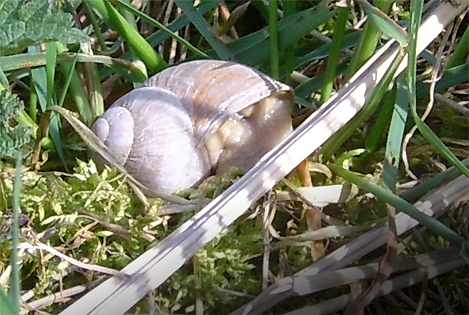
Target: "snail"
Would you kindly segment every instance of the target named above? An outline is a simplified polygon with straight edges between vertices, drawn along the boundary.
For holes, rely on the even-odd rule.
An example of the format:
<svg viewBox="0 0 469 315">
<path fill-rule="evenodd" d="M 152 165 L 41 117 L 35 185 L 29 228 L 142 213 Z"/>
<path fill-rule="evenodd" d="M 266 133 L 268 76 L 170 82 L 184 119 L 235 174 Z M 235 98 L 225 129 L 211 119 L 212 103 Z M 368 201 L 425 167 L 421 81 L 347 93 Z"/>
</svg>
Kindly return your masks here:
<svg viewBox="0 0 469 315">
<path fill-rule="evenodd" d="M 131 175 L 151 191 L 156 192 L 172 193 L 197 185 L 209 176 L 222 174 L 231 167 L 237 167 L 247 171 L 259 161 L 261 157 L 292 132 L 291 111 L 294 97 L 292 88 L 253 68 L 233 62 L 212 60 L 197 60 L 183 63 L 166 69 L 150 78 L 139 87 L 126 94 L 113 103 L 94 123 L 91 129 L 100 140 L 105 144 L 116 159 Z"/>
</svg>

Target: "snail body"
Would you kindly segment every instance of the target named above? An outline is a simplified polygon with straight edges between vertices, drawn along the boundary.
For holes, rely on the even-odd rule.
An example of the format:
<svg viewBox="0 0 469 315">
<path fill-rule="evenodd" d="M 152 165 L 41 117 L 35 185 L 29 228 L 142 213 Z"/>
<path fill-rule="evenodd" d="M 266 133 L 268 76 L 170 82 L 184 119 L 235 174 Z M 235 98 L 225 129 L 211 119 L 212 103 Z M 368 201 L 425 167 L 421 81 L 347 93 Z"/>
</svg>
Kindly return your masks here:
<svg viewBox="0 0 469 315">
<path fill-rule="evenodd" d="M 232 62 L 209 60 L 200 60 L 187 62 L 165 70 L 148 79 L 144 84 L 118 99 L 92 126 L 92 130 L 108 148 L 120 164 L 135 178 L 147 187 L 150 191 L 173 192 L 194 186 L 212 174 L 221 174 L 233 166 L 248 170 L 267 152 L 273 148 L 292 131 L 291 110 L 293 103 L 293 93 L 291 88 L 252 68 Z"/>
</svg>

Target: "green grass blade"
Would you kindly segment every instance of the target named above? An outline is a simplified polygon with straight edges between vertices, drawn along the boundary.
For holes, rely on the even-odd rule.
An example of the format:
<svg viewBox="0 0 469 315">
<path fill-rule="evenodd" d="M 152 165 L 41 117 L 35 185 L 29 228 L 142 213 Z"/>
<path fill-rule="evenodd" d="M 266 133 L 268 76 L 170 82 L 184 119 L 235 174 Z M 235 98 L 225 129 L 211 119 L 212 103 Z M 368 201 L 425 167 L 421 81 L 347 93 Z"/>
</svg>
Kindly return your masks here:
<svg viewBox="0 0 469 315">
<path fill-rule="evenodd" d="M 19 314 L 19 310 L 15 312 L 15 307 L 13 301 L 11 301 L 9 297 L 0 284 L 0 314 L 2 315 Z"/>
<path fill-rule="evenodd" d="M 9 296 L 13 310 L 13 314 L 19 314 L 21 297 L 20 295 L 21 287 L 20 274 L 18 262 L 19 262 L 18 255 L 19 236 L 20 230 L 19 224 L 20 202 L 21 185 L 22 165 L 22 157 L 21 150 L 17 150 L 16 156 L 15 173 L 13 193 L 13 201 L 12 206 L 13 210 L 12 233 L 12 245 L 10 261 L 12 269 L 10 285 Z"/>
<path fill-rule="evenodd" d="M 175 33 L 158 21 L 149 16 L 143 12 L 137 10 L 132 6 L 122 0 L 115 0 L 119 5 L 126 10 L 139 17 L 143 20 L 152 25 L 158 28 L 182 45 L 184 45 L 189 50 L 202 57 L 207 58 L 209 56 L 186 40 Z"/>
<path fill-rule="evenodd" d="M 233 60 L 233 55 L 216 40 L 211 30 L 212 28 L 205 19 L 198 11 L 193 5 L 190 1 L 180 0 L 175 0 L 175 3 L 180 7 L 191 22 L 197 29 L 207 42 L 212 48 L 216 53 L 219 58 L 223 60 Z"/>
<path fill-rule="evenodd" d="M 132 28 L 138 31 L 138 28 L 135 16 L 132 12 L 129 11 L 124 9 L 122 6 L 118 6 L 117 8 L 119 13 L 121 14 Z M 131 4 L 129 0 L 124 0 L 120 2 L 127 4 Z"/>
<path fill-rule="evenodd" d="M 73 98 L 80 101 L 81 108 L 78 110 L 84 122 L 89 126 L 94 122 L 95 118 L 101 115 L 104 111 L 104 100 L 102 94 L 102 87 L 98 69 L 96 63 L 87 62 L 79 69 L 84 73 L 81 75 L 76 67 L 75 67 L 79 57 L 76 55 L 72 62 L 68 62 L 70 71 L 62 73 L 68 80 L 63 87 L 62 97 L 67 92 L 69 87 Z M 93 55 L 92 47 L 87 44 L 83 44 L 81 47 L 85 54 Z M 62 106 L 64 98 L 61 98 L 61 100 L 58 104 Z M 86 91 L 84 85 L 88 86 Z M 63 63 L 65 67 L 67 63 Z"/>
<path fill-rule="evenodd" d="M 46 44 L 46 63 L 45 67 L 46 85 L 46 100 L 45 108 L 51 107 L 55 102 L 55 74 L 57 58 L 57 42 L 50 42 Z M 67 165 L 63 149 L 61 138 L 61 125 L 59 116 L 55 115 L 56 116 L 51 116 L 49 131 L 56 150 L 59 157 L 64 167 L 67 172 L 69 171 Z"/>
<path fill-rule="evenodd" d="M 293 71 L 295 68 L 295 45 L 293 42 L 293 44 L 285 48 L 285 65 L 286 71 L 285 69 L 286 75 L 285 73 L 287 83 L 290 83 L 290 76 Z M 286 18 L 291 16 L 295 14 L 295 7 L 296 1 L 284 1 L 283 4 L 283 18 Z"/>
<path fill-rule="evenodd" d="M 74 71 L 76 65 L 77 59 L 76 57 L 69 67 L 70 71 L 64 73 L 68 73 L 68 75 L 63 85 L 62 93 L 60 94 L 57 105 L 59 106 L 63 106 L 63 104 L 67 95 Z"/>
<path fill-rule="evenodd" d="M 378 186 L 372 183 L 367 179 L 361 177 L 334 164 L 328 164 L 328 167 L 335 173 L 349 182 L 354 184 L 364 191 L 373 193 L 378 198 L 393 206 L 399 211 L 401 211 L 419 222 L 423 226 L 427 228 L 431 231 L 440 236 L 454 245 L 460 248 L 466 240 L 437 220 L 421 212 L 408 202 L 385 189 Z"/>
<path fill-rule="evenodd" d="M 69 62 L 61 62 L 59 65 L 59 69 L 62 74 L 66 78 L 66 83 L 67 84 L 63 85 L 62 92 L 60 99 L 64 98 L 67 92 L 70 97 L 71 97 L 75 106 L 80 117 L 87 125 L 91 124 L 93 120 L 92 107 L 89 98 L 88 94 L 85 89 L 81 75 L 77 70 L 75 66 L 78 60 L 78 56 L 76 54 L 73 59 Z M 61 105 L 64 101 L 59 100 L 58 104 Z M 94 79 L 99 80 L 99 77 Z M 83 67 L 87 67 L 86 65 Z"/>
<path fill-rule="evenodd" d="M 458 65 L 459 65 L 463 64 L 465 59 L 469 52 L 469 26 L 467 26 L 467 27 L 463 34 L 460 38 L 458 43 L 454 51 L 450 56 L 448 61 L 447 68 L 452 68 Z"/>
<path fill-rule="evenodd" d="M 418 29 L 420 25 L 423 6 L 423 2 L 421 1 L 411 0 L 410 17 L 410 23 L 409 27 L 410 43 L 408 49 L 408 65 L 406 71 L 405 70 L 406 76 L 407 90 L 411 109 L 413 110 L 416 109 L 416 96 L 414 92 L 416 88 L 416 80 L 417 58 L 417 49 Z"/>
<path fill-rule="evenodd" d="M 5 89 L 5 88 L 9 87 L 9 83 L 7 77 L 6 78 L 5 74 L 1 68 L 0 66 L 0 91 Z"/>
<path fill-rule="evenodd" d="M 348 81 L 352 76 L 365 62 L 373 54 L 382 35 L 378 28 L 370 21 L 367 21 L 364 28 L 358 43 L 354 49 L 354 53 L 351 61 L 350 62 L 350 66 L 345 76 L 345 81 Z M 394 0 L 383 0 L 381 1 L 375 1 L 374 4 L 383 12 L 387 13 L 394 2 Z"/>
<path fill-rule="evenodd" d="M 350 9 L 347 7 L 338 10 L 337 20 L 335 24 L 332 43 L 329 55 L 327 59 L 327 65 L 323 85 L 322 87 L 321 100 L 322 103 L 326 102 L 331 96 L 335 79 L 341 51 L 340 47 L 342 46 Z"/>
<path fill-rule="evenodd" d="M 431 178 L 401 194 L 402 198 L 410 202 L 414 202 L 418 200 L 421 196 L 425 195 L 429 191 L 443 184 L 456 178 L 462 174 L 458 169 L 453 166 L 449 168 L 443 172 Z M 468 158 L 464 160 L 463 159 L 462 163 L 469 167 L 469 158 Z"/>
<path fill-rule="evenodd" d="M 386 146 L 385 159 L 383 167 L 383 177 L 384 183 L 391 191 L 396 192 L 397 178 L 400 159 L 403 139 L 404 136 L 406 123 L 408 115 L 408 109 L 407 90 L 401 85 L 397 85 L 397 94 L 396 101 L 394 108 Z"/>
<path fill-rule="evenodd" d="M 304 55 L 296 58 L 296 67 L 301 67 L 313 61 L 328 58 L 329 52 L 331 49 L 332 43 L 326 43 L 315 49 L 310 52 Z M 341 50 L 348 49 L 356 46 L 362 32 L 358 31 L 350 34 L 345 35 L 340 48 Z"/>
<path fill-rule="evenodd" d="M 45 68 L 46 80 L 46 102 L 45 107 L 48 108 L 54 103 L 53 99 L 55 95 L 54 91 L 55 83 L 55 73 L 57 58 L 57 47 L 55 42 L 50 42 L 45 44 L 46 48 L 46 64 Z"/>
<path fill-rule="evenodd" d="M 322 8 L 316 11 L 309 9 L 297 13 L 289 17 L 281 19 L 278 24 L 279 49 L 282 51 L 294 44 L 320 25 L 326 23 L 334 14 L 335 10 L 327 8 Z M 268 27 L 258 31 L 227 44 L 228 47 L 233 54 L 238 62 L 250 65 L 258 65 L 268 60 L 270 56 L 269 39 Z M 206 52 L 213 57 L 213 52 Z"/>
<path fill-rule="evenodd" d="M 391 19 L 383 12 L 376 7 L 371 5 L 368 1 L 364 0 L 360 0 L 360 4 L 361 4 L 370 22 L 372 23 L 380 30 L 385 34 L 396 40 L 400 43 L 401 47 L 406 47 L 409 41 L 407 32 L 401 28 L 398 24 Z"/>
<path fill-rule="evenodd" d="M 158 72 L 166 68 L 167 64 L 164 60 L 153 48 L 126 20 L 109 2 L 108 0 L 85 0 L 101 15 L 105 22 L 118 32 L 142 61 L 146 66 L 151 74 Z"/>
<path fill-rule="evenodd" d="M 108 49 L 103 35 L 97 19 L 88 1 L 84 1 L 82 2 L 86 9 L 87 14 L 86 15 L 89 19 L 93 28 L 97 41 L 102 51 L 104 52 Z"/>
<path fill-rule="evenodd" d="M 91 62 L 105 65 L 111 67 L 123 75 L 127 79 L 132 82 L 141 83 L 145 81 L 148 77 L 145 70 L 140 67 L 138 62 L 132 62 L 119 58 L 112 58 L 108 56 L 100 55 L 91 55 L 79 53 L 74 53 L 62 52 L 57 56 L 57 60 L 60 64 L 65 61 L 75 61 L 75 57 L 78 62 Z M 0 56 L 0 65 L 4 71 L 9 71 L 9 72 L 17 70 L 31 67 L 31 68 L 43 66 L 46 64 L 46 55 L 42 52 L 37 52 L 35 53 L 29 53 L 6 56 Z"/>
<path fill-rule="evenodd" d="M 383 77 L 380 83 L 376 86 L 364 107 L 357 114 L 354 118 L 350 121 L 340 130 L 329 139 L 323 146 L 321 150 L 324 161 L 329 160 L 342 145 L 360 125 L 374 113 L 379 104 L 386 92 L 393 78 L 394 74 L 404 57 L 404 54 L 397 54 L 385 75 Z"/>
<path fill-rule="evenodd" d="M 417 49 L 417 45 L 418 29 L 420 25 L 423 6 L 422 1 L 413 0 L 411 3 L 409 32 L 411 40 L 409 47 L 409 53 L 408 61 L 409 63 L 406 72 L 406 76 L 409 100 L 411 110 L 411 114 L 420 132 L 431 145 L 448 161 L 462 172 L 465 176 L 469 177 L 469 170 L 433 132 L 430 127 L 423 122 L 418 115 L 417 110 L 417 103 L 415 89 L 416 91 Z"/>
<path fill-rule="evenodd" d="M 198 11 L 199 15 L 202 15 L 218 6 L 219 3 L 224 0 L 206 0 L 201 2 L 194 8 Z M 190 22 L 190 21 L 185 13 L 172 22 L 167 28 L 171 32 L 176 32 L 187 26 Z M 149 36 L 147 40 L 154 47 L 162 43 L 162 42 L 170 37 L 170 34 L 163 29 Z"/>
<path fill-rule="evenodd" d="M 279 50 L 278 27 L 278 4 L 277 0 L 270 0 L 268 9 L 269 11 L 269 26 L 270 60 L 270 74 L 274 79 L 279 79 L 280 70 L 279 61 Z"/>
<path fill-rule="evenodd" d="M 394 88 L 388 92 L 387 96 L 384 98 L 383 103 L 379 112 L 379 115 L 370 132 L 369 135 L 365 141 L 365 149 L 369 152 L 373 152 L 379 149 L 380 143 L 387 131 L 387 127 L 388 127 L 392 117 L 393 111 L 395 105 L 396 93 L 396 89 Z"/>
<path fill-rule="evenodd" d="M 438 152 L 448 161 L 462 172 L 465 176 L 469 177 L 469 170 L 454 154 L 435 134 L 430 128 L 430 127 L 423 122 L 418 115 L 415 108 L 411 108 L 411 113 L 418 128 L 421 133 L 429 143 L 433 145 Z"/>
<path fill-rule="evenodd" d="M 169 34 L 161 30 L 151 35 L 147 39 L 148 43 L 153 47 L 159 46 L 162 42 L 170 37 Z M 176 32 L 187 26 L 190 22 L 186 15 L 185 14 L 175 19 L 167 28 L 172 32 Z M 207 0 L 199 3 L 196 7 L 197 11 L 202 15 L 209 11 L 214 9 L 222 0 Z M 106 68 L 101 71 L 101 77 L 106 78 L 110 76 L 114 71 L 118 71 L 123 75 L 127 77 L 128 75 L 120 71 L 120 68 L 116 69 L 112 68 Z M 119 61 L 127 63 L 132 59 L 129 51 L 119 57 Z M 142 82 L 145 80 L 137 80 L 133 79 L 132 82 Z"/>
<path fill-rule="evenodd" d="M 460 254 L 465 260 L 469 265 L 469 241 L 466 241 L 462 244 Z"/>
<path fill-rule="evenodd" d="M 446 70 L 438 81 L 435 87 L 435 92 L 439 93 L 447 90 L 450 88 L 463 83 L 469 82 L 469 76 L 467 75 L 469 72 L 469 63 L 465 63 L 465 64 L 451 68 Z M 419 81 L 416 88 L 417 98 L 418 99 L 427 97 L 429 93 L 429 84 Z"/>
</svg>

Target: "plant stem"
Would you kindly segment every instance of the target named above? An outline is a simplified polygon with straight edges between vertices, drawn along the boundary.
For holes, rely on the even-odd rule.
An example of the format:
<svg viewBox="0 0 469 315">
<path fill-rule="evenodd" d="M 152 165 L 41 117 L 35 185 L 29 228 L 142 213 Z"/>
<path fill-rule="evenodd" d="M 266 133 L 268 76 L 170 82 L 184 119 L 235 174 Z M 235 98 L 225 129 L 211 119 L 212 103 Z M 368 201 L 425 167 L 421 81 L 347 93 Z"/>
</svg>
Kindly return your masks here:
<svg viewBox="0 0 469 315">
<path fill-rule="evenodd" d="M 270 55 L 271 75 L 273 78 L 278 79 L 280 74 L 279 59 L 279 51 L 278 28 L 278 4 L 277 0 L 269 0 L 269 19 L 270 51 Z"/>
</svg>

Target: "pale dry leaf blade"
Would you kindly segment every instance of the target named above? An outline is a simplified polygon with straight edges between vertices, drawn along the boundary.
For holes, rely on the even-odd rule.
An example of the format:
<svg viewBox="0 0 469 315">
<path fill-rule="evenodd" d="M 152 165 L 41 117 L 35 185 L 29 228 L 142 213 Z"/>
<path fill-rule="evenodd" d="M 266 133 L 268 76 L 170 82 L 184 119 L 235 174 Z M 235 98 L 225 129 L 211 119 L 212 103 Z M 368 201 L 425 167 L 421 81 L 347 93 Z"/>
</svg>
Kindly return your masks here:
<svg viewBox="0 0 469 315">
<path fill-rule="evenodd" d="M 231 313 L 230 315 L 240 315 L 248 308 L 252 310 L 250 314 L 259 314 L 287 298 L 293 294 L 295 294 L 293 284 L 295 279 L 312 279 L 316 275 L 323 272 L 335 270 L 345 267 L 356 260 L 382 245 L 387 241 L 387 227 L 383 226 L 378 226 L 347 244 L 342 246 L 319 261 L 300 271 L 291 277 L 285 278 L 274 284 L 265 290 L 257 297 L 249 303 Z M 467 194 L 467 188 L 469 185 L 469 179 L 464 176 L 459 177 L 435 191 L 431 192 L 425 197 L 414 204 L 419 210 L 429 215 L 439 214 L 445 210 L 449 206 Z M 419 222 L 402 213 L 396 214 L 396 226 L 398 235 L 402 234 L 418 224 Z"/>
<path fill-rule="evenodd" d="M 128 265 L 124 271 L 134 274 L 128 282 L 113 278 L 103 283 L 62 312 L 61 314 L 122 314 L 139 300 L 148 292 L 159 286 L 199 249 L 215 237 L 222 229 L 230 224 L 236 219 L 256 200 L 296 166 L 355 115 L 361 108 L 374 87 L 387 70 L 393 58 L 397 55 L 399 47 L 397 43 L 389 42 L 362 68 L 346 87 L 334 96 L 279 145 L 263 157 L 261 161 L 257 164 L 237 182 L 169 236 Z M 424 23 L 422 33 L 427 36 L 419 41 L 419 50 L 423 50 L 441 31 L 443 27 L 468 5 L 462 3 L 457 7 L 444 3 L 437 7 L 439 16 L 428 20 Z M 407 64 L 402 63 L 399 73 Z M 275 302 L 281 301 L 280 296 Z M 266 303 L 267 308 L 272 304 Z"/>
<path fill-rule="evenodd" d="M 318 186 L 312 187 L 301 187 L 297 188 L 297 192 L 301 193 L 302 197 L 309 201 L 312 205 L 323 207 L 329 204 L 345 203 L 351 199 L 358 194 L 358 189 L 355 185 L 347 184 L 337 185 Z M 294 193 L 286 191 L 277 191 L 278 202 L 279 201 L 299 200 Z"/>
</svg>

